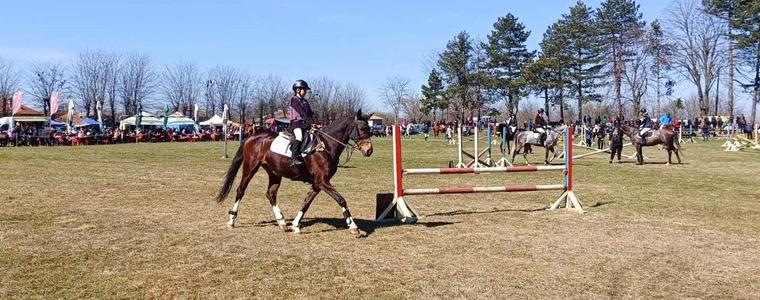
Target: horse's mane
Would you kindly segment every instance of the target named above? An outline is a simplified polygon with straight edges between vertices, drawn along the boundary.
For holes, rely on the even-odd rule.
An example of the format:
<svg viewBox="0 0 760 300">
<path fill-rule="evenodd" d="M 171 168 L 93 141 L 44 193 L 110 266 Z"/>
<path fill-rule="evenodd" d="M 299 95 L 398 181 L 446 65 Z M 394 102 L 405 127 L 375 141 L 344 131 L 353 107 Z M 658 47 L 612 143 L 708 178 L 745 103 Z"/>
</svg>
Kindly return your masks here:
<svg viewBox="0 0 760 300">
<path fill-rule="evenodd" d="M 322 130 L 326 133 L 332 135 L 339 133 L 339 131 L 345 129 L 345 123 L 348 123 L 349 121 L 353 121 L 355 117 L 353 116 L 347 116 L 342 118 L 341 118 L 336 121 L 331 123 L 326 127 Z"/>
</svg>

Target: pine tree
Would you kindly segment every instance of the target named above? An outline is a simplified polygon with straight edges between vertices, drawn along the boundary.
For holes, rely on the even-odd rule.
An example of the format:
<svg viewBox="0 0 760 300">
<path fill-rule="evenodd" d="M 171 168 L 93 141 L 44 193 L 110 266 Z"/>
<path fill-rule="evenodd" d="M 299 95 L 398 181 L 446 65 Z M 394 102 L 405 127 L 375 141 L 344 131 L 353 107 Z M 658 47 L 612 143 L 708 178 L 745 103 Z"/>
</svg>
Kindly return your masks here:
<svg viewBox="0 0 760 300">
<path fill-rule="evenodd" d="M 526 41 L 530 35 L 530 31 L 526 31 L 524 25 L 518 21 L 516 17 L 508 13 L 505 17 L 500 17 L 494 25 L 494 28 L 488 38 L 488 42 L 481 45 L 485 49 L 489 59 L 487 65 L 489 76 L 491 79 L 489 88 L 497 91 L 502 95 L 506 97 L 507 103 L 507 110 L 510 112 L 516 112 L 519 102 L 520 97 L 524 93 L 525 81 L 521 79 L 522 69 L 533 61 L 534 52 L 527 50 Z"/>
<path fill-rule="evenodd" d="M 611 68 L 610 72 L 613 78 L 615 93 L 615 103 L 617 107 L 619 116 L 623 114 L 622 97 L 621 87 L 625 64 L 631 57 L 637 54 L 627 49 L 637 41 L 644 31 L 643 29 L 645 24 L 642 20 L 642 15 L 639 11 L 639 6 L 634 0 L 606 0 L 596 12 L 596 20 L 595 25 L 600 42 L 601 49 L 603 52 L 603 57 L 607 58 L 606 64 Z"/>
<path fill-rule="evenodd" d="M 564 15 L 559 27 L 558 33 L 558 37 L 565 42 L 569 66 L 569 75 L 572 87 L 574 91 L 573 97 L 577 100 L 578 108 L 578 119 L 582 119 L 583 115 L 583 104 L 593 101 L 601 101 L 601 96 L 596 92 L 596 88 L 602 85 L 598 83 L 600 76 L 600 72 L 603 66 L 600 56 L 601 54 L 598 37 L 594 25 L 595 14 L 590 7 L 586 5 L 581 1 L 578 1 L 575 6 L 571 7 L 570 14 Z"/>
<path fill-rule="evenodd" d="M 666 73 L 670 68 L 670 56 L 673 55 L 672 50 L 672 45 L 670 45 L 665 37 L 659 20 L 654 20 L 650 25 L 649 29 L 647 32 L 647 51 L 651 58 L 651 63 L 650 70 L 651 76 L 655 79 L 656 109 L 656 115 L 659 115 L 661 111 L 662 80 L 666 80 L 666 82 L 670 82 Z"/>
<path fill-rule="evenodd" d="M 747 88 L 751 88 L 753 92 L 751 110 L 751 123 L 754 124 L 757 114 L 757 105 L 760 104 L 760 2 L 756 1 L 745 1 L 736 9 L 736 27 L 737 31 L 734 37 L 736 40 L 736 48 L 740 51 L 742 60 L 754 71 L 753 79 L 750 83 L 743 85 Z"/>
<path fill-rule="evenodd" d="M 733 121 L 734 109 L 734 71 L 735 67 L 734 58 L 734 38 L 733 33 L 738 25 L 737 11 L 741 5 L 750 1 L 742 0 L 703 0 L 703 4 L 707 13 L 711 14 L 725 21 L 728 26 L 728 108 L 729 116 Z"/>
<path fill-rule="evenodd" d="M 429 75 L 427 85 L 422 85 L 421 89 L 423 97 L 421 99 L 421 104 L 423 113 L 428 114 L 433 113 L 433 120 L 436 121 L 436 111 L 445 109 L 448 105 L 443 96 L 444 88 L 440 73 L 434 68 Z"/>
<path fill-rule="evenodd" d="M 469 35 L 466 31 L 461 31 L 455 38 L 448 42 L 445 50 L 439 55 L 438 66 L 443 76 L 445 84 L 444 94 L 450 99 L 449 104 L 454 107 L 456 119 L 460 122 L 464 121 L 466 111 L 471 111 L 473 107 L 474 102 L 471 96 L 471 80 L 472 72 L 470 63 L 472 47 L 472 42 Z"/>
<path fill-rule="evenodd" d="M 546 70 L 549 90 L 544 96 L 548 96 L 550 104 L 559 105 L 560 115 L 560 119 L 564 120 L 565 102 L 565 90 L 570 84 L 569 79 L 570 77 L 569 72 L 570 52 L 566 47 L 567 41 L 561 32 L 563 24 L 556 22 L 547 29 L 540 44 L 541 52 L 540 56 L 543 61 L 540 66 L 549 70 Z"/>
</svg>

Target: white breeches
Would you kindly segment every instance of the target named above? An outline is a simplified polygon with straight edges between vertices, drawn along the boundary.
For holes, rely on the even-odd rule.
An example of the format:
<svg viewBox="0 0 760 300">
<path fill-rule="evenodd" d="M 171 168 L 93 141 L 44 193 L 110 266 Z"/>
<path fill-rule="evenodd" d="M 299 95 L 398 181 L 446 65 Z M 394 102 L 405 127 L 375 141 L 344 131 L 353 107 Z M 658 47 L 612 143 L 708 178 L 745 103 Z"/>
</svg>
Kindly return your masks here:
<svg viewBox="0 0 760 300">
<path fill-rule="evenodd" d="M 293 131 L 294 135 L 296 140 L 301 141 L 303 141 L 303 133 L 301 128 L 295 128 Z"/>
</svg>

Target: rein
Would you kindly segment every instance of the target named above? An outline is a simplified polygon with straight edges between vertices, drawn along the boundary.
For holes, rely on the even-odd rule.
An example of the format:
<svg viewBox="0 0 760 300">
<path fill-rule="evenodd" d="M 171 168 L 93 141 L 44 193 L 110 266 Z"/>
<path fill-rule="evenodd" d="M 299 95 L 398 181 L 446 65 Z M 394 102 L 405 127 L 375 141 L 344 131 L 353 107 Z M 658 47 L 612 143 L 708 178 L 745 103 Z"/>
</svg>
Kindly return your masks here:
<svg viewBox="0 0 760 300">
<path fill-rule="evenodd" d="M 319 129 L 315 131 L 318 135 L 326 137 L 351 150 L 347 152 L 347 158 L 345 162 L 340 166 L 343 166 L 349 162 L 351 158 L 354 151 L 358 149 L 354 142 L 359 141 L 358 134 L 354 138 L 354 134 L 358 128 L 355 122 L 351 127 L 350 139 L 348 143 L 344 143 L 336 138 Z M 354 143 L 351 143 L 352 140 Z"/>
</svg>

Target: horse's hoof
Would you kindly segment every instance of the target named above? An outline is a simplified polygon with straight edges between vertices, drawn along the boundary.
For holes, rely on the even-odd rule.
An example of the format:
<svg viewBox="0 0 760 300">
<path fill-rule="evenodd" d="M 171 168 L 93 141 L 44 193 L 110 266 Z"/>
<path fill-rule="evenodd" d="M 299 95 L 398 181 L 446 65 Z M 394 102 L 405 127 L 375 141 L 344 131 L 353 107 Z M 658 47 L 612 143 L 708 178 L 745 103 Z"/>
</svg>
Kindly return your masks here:
<svg viewBox="0 0 760 300">
<path fill-rule="evenodd" d="M 230 229 L 233 229 L 235 227 L 234 223 L 226 223 L 226 227 Z"/>
<path fill-rule="evenodd" d="M 289 229 L 287 225 L 285 224 L 279 224 L 279 228 L 284 232 L 287 232 Z"/>
<path fill-rule="evenodd" d="M 358 238 L 362 238 L 367 236 L 367 233 L 357 228 L 350 228 L 349 231 L 354 237 Z"/>
<path fill-rule="evenodd" d="M 299 234 L 301 233 L 300 228 L 301 227 L 295 227 L 291 226 L 291 228 L 290 228 L 293 233 L 295 234 Z"/>
</svg>

